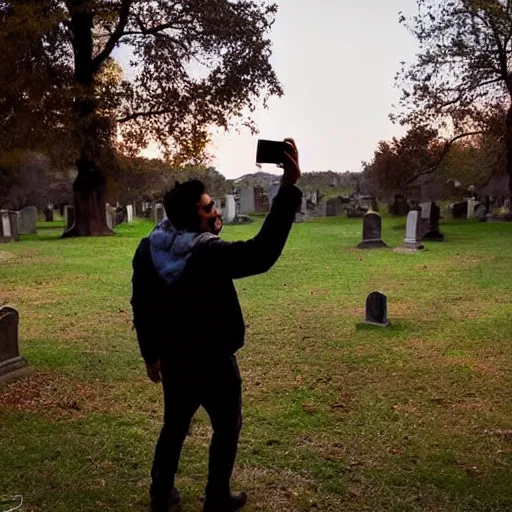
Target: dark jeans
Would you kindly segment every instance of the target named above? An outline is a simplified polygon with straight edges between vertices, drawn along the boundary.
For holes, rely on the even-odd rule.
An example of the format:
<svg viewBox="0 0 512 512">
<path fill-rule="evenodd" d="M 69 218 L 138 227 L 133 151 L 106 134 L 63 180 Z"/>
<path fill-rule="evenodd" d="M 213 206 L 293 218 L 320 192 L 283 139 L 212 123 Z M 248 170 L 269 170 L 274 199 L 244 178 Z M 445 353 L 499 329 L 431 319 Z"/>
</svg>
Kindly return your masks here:
<svg viewBox="0 0 512 512">
<path fill-rule="evenodd" d="M 210 418 L 213 430 L 209 456 L 209 474 L 206 495 L 221 498 L 230 494 L 230 482 L 236 457 L 239 435 L 242 423 L 241 410 L 241 379 L 235 355 L 215 362 L 187 364 L 175 362 L 167 363 L 162 360 L 162 378 L 164 394 L 164 424 L 156 447 L 152 471 L 152 483 L 150 492 L 152 499 L 166 499 L 172 490 L 182 448 L 193 416 L 199 407 L 203 406 Z"/>
</svg>

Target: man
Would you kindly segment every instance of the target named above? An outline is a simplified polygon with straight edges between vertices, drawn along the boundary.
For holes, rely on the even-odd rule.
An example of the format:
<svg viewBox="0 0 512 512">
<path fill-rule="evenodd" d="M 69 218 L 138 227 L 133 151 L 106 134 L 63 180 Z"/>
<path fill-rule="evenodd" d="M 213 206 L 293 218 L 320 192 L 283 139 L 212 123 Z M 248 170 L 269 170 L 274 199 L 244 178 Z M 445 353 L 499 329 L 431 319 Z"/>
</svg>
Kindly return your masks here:
<svg viewBox="0 0 512 512">
<path fill-rule="evenodd" d="M 294 141 L 287 138 L 288 148 L 285 156 L 282 184 L 259 234 L 249 241 L 225 242 L 217 237 L 222 227 L 219 214 L 201 182 L 194 180 L 178 185 L 165 196 L 164 205 L 167 218 L 154 229 L 148 238 L 142 240 L 134 256 L 133 293 L 131 300 L 137 337 L 150 380 L 156 383 L 162 381 L 164 394 L 164 424 L 155 450 L 150 493 L 152 511 L 167 511 L 181 499 L 174 485 L 181 450 L 192 418 L 199 406 L 203 406 L 211 420 L 213 431 L 209 457 L 209 472 L 204 507 L 205 512 L 228 512 L 241 509 L 247 501 L 246 493 L 231 494 L 230 485 L 241 426 L 241 379 L 235 354 L 244 344 L 245 325 L 233 280 L 265 272 L 270 269 L 280 256 L 302 199 L 302 192 L 295 186 L 300 176 L 297 150 Z"/>
</svg>

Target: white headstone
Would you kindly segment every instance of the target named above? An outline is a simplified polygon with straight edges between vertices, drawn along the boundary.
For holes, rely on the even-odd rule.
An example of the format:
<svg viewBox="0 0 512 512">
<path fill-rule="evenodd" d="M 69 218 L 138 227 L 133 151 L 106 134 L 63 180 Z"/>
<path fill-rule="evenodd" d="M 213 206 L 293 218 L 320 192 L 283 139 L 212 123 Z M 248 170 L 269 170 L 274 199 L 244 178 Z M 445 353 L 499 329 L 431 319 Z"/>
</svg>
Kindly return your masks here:
<svg viewBox="0 0 512 512">
<path fill-rule="evenodd" d="M 128 205 L 126 206 L 127 216 L 127 222 L 129 223 L 133 222 L 134 213 L 134 209 L 133 205 Z"/>
<path fill-rule="evenodd" d="M 475 213 L 477 201 L 473 199 L 468 199 L 467 202 L 467 219 L 470 219 L 475 217 Z"/>
<path fill-rule="evenodd" d="M 3 237 L 6 238 L 10 238 L 12 237 L 11 224 L 8 211 L 2 211 L 1 214 L 2 225 L 2 229 Z"/>
<path fill-rule="evenodd" d="M 107 202 L 105 210 L 107 226 L 111 229 L 113 228 L 112 215 L 110 207 L 108 203 Z"/>
<path fill-rule="evenodd" d="M 420 204 L 421 212 L 421 218 L 429 220 L 431 215 L 431 211 L 432 203 L 430 202 L 425 202 L 427 203 L 422 203 Z"/>
<path fill-rule="evenodd" d="M 417 229 L 419 218 L 419 211 L 414 210 L 409 212 L 407 217 L 406 234 L 404 239 L 404 243 L 409 244 L 417 244 Z"/>
<path fill-rule="evenodd" d="M 226 223 L 230 223 L 234 221 L 236 217 L 236 203 L 234 195 L 226 195 L 225 200 L 226 204 L 223 213 L 223 221 Z"/>
<path fill-rule="evenodd" d="M 152 216 L 155 223 L 155 224 L 159 224 L 165 217 L 166 219 L 165 211 L 162 204 L 160 203 L 154 203 L 152 206 Z"/>
</svg>

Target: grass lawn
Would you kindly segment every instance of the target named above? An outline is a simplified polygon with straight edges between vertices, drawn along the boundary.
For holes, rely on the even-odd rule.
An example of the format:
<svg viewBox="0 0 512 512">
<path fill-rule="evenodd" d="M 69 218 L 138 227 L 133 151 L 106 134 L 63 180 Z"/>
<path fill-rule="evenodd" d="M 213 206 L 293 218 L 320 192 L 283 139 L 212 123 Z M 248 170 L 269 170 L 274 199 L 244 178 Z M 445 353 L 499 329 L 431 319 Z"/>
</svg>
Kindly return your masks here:
<svg viewBox="0 0 512 512">
<path fill-rule="evenodd" d="M 428 243 L 426 251 L 416 254 L 396 254 L 391 250 L 361 251 L 354 249 L 361 237 L 361 220 L 331 218 L 296 225 L 281 259 L 268 274 L 239 281 L 237 286 L 248 326 L 246 347 L 238 353 L 244 382 L 244 421 L 234 487 L 250 491 L 249 511 L 512 511 L 512 224 L 443 221 L 446 243 Z M 131 324 L 130 293 L 131 259 L 139 239 L 150 231 L 150 222 L 119 226 L 116 238 L 60 240 L 61 224 L 39 224 L 38 236 L 23 237 L 21 243 L 0 245 L 0 304 L 8 303 L 21 311 L 20 347 L 36 372 L 31 378 L 0 385 L 0 496 L 24 496 L 23 511 L 146 511 L 149 472 L 154 444 L 161 424 L 162 404 L 160 388 L 147 382 Z M 184 499 L 184 512 L 200 510 L 207 467 L 207 453 L 210 431 L 205 413 L 197 414 L 183 453 L 178 484 Z M 361 326 L 366 296 L 376 289 L 388 295 L 390 329 Z M 393 248 L 402 242 L 406 219 L 383 218 L 383 239 Z M 262 219 L 251 225 L 225 228 L 225 239 L 249 238 L 255 234 Z M 0 502 L 0 512 L 10 508 Z"/>
</svg>

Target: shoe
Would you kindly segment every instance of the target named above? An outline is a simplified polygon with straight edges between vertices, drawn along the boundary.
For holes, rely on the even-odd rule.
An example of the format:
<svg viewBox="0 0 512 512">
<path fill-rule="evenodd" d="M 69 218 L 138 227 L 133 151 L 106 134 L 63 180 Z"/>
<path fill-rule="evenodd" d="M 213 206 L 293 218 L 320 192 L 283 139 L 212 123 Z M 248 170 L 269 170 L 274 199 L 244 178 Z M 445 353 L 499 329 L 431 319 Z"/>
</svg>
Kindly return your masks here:
<svg viewBox="0 0 512 512">
<path fill-rule="evenodd" d="M 241 493 L 229 496 L 227 499 L 221 499 L 221 500 L 210 498 L 206 498 L 204 505 L 203 512 L 235 512 L 242 509 L 247 502 L 248 497 L 245 492 L 241 492 Z"/>
<path fill-rule="evenodd" d="M 181 502 L 181 498 L 179 493 L 177 489 L 173 488 L 171 495 L 167 500 L 160 500 L 156 498 L 151 498 L 151 506 L 150 508 L 151 512 L 168 512 L 172 509 L 176 508 L 177 509 Z"/>
</svg>

